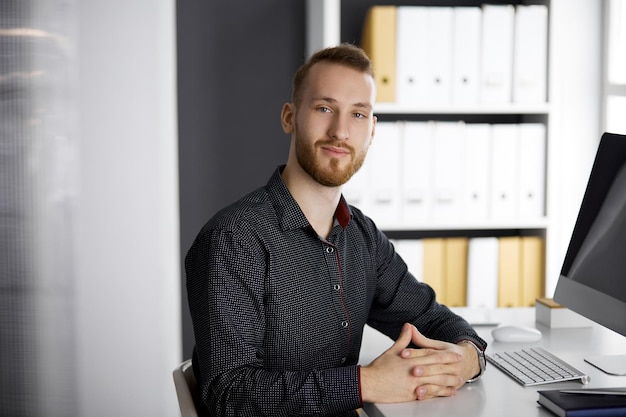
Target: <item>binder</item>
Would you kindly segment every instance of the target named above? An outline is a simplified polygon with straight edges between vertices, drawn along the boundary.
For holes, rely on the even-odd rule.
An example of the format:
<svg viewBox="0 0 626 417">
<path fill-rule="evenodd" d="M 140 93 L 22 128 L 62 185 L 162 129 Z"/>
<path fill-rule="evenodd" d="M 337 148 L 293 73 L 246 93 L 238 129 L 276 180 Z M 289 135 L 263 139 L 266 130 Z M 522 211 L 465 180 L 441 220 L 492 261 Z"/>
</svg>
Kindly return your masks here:
<svg viewBox="0 0 626 417">
<path fill-rule="evenodd" d="M 422 70 L 417 76 L 423 76 L 424 91 L 420 100 L 431 105 L 443 105 L 450 104 L 452 100 L 452 68 L 453 46 L 453 7 L 425 7 L 426 15 L 425 37 L 424 50 L 417 51 Z"/>
<path fill-rule="evenodd" d="M 490 196 L 489 192 L 491 149 L 491 126 L 488 124 L 480 123 L 478 124 L 465 124 L 462 139 L 462 150 L 463 156 L 462 165 L 462 195 L 461 199 L 462 213 L 462 217 L 467 220 L 478 221 L 483 221 L 488 219 L 489 215 L 489 206 Z"/>
<path fill-rule="evenodd" d="M 520 171 L 519 180 L 519 215 L 521 219 L 535 219 L 543 217 L 545 213 L 546 154 L 546 128 L 544 124 L 538 123 L 526 123 L 518 125 L 519 133 L 519 167 Z"/>
<path fill-rule="evenodd" d="M 408 270 L 417 280 L 422 280 L 422 278 L 424 267 L 424 252 L 422 239 L 398 239 L 393 241 L 396 251 L 404 261 L 407 264 Z"/>
<path fill-rule="evenodd" d="M 497 307 L 498 303 L 498 276 L 499 254 L 499 245 L 498 238 L 494 237 L 476 237 L 469 239 L 468 250 L 467 307 L 479 309 L 493 309 Z"/>
<path fill-rule="evenodd" d="M 423 241 L 423 275 L 421 281 L 429 285 L 435 292 L 437 297 L 437 301 L 442 304 L 446 304 L 447 302 L 445 275 L 445 243 L 444 238 L 425 238 Z"/>
<path fill-rule="evenodd" d="M 396 25 L 397 29 L 396 40 L 397 53 L 396 58 L 396 102 L 404 104 L 417 104 L 425 102 L 425 65 L 426 59 L 424 59 L 427 48 L 427 44 L 430 40 L 427 31 L 427 15 L 425 7 L 415 6 L 396 6 L 397 18 Z"/>
<path fill-rule="evenodd" d="M 463 159 L 462 154 L 462 139 L 461 134 L 463 126 L 463 122 L 436 122 L 434 145 L 434 195 L 433 220 L 442 220 L 448 222 L 458 221 L 461 216 L 461 168 Z"/>
<path fill-rule="evenodd" d="M 510 237 L 499 237 L 498 268 L 498 307 L 521 307 L 521 239 L 518 235 Z"/>
<path fill-rule="evenodd" d="M 535 306 L 536 299 L 543 297 L 544 289 L 544 266 L 545 264 L 544 239 L 538 236 L 523 236 L 521 240 L 521 306 L 527 307 L 531 306 Z"/>
<path fill-rule="evenodd" d="M 513 38 L 515 11 L 514 5 L 504 5 L 486 4 L 482 6 L 481 59 L 481 73 L 480 98 L 482 103 L 495 103 L 500 104 L 512 102 Z"/>
<path fill-rule="evenodd" d="M 460 104 L 469 105 L 478 103 L 479 99 L 479 95 L 481 42 L 481 23 L 482 13 L 480 7 L 454 7 L 453 12 L 453 54 L 452 65 L 453 71 L 452 78 L 452 104 Z"/>
<path fill-rule="evenodd" d="M 402 198 L 401 217 L 403 225 L 413 225 L 424 224 L 431 220 L 433 199 L 432 192 L 433 187 L 432 178 L 433 145 L 435 124 L 431 121 L 427 122 L 418 122 L 404 121 L 402 137 L 402 173 L 401 178 Z"/>
<path fill-rule="evenodd" d="M 380 228 L 396 227 L 400 213 L 400 163 L 400 122 L 378 122 L 376 128 L 376 132 L 367 156 L 370 160 L 369 172 L 370 208 L 370 216 Z"/>
<path fill-rule="evenodd" d="M 492 152 L 491 157 L 490 211 L 492 219 L 505 219 L 509 220 L 517 217 L 518 211 L 518 197 L 519 193 L 517 189 L 518 183 L 519 168 L 518 145 L 518 128 L 516 124 L 494 124 L 492 127 Z"/>
<path fill-rule="evenodd" d="M 467 305 L 467 283 L 468 261 L 468 249 L 469 239 L 466 237 L 451 237 L 445 239 L 445 274 L 446 304 L 451 307 L 463 307 Z"/>
<path fill-rule="evenodd" d="M 548 11 L 546 5 L 517 5 L 515 14 L 513 80 L 513 103 L 542 103 L 547 101 L 547 65 L 548 31 Z"/>
<path fill-rule="evenodd" d="M 361 42 L 362 47 L 372 61 L 375 75 L 374 79 L 377 89 L 377 102 L 394 102 L 396 89 L 396 6 L 373 6 L 367 11 Z"/>
</svg>

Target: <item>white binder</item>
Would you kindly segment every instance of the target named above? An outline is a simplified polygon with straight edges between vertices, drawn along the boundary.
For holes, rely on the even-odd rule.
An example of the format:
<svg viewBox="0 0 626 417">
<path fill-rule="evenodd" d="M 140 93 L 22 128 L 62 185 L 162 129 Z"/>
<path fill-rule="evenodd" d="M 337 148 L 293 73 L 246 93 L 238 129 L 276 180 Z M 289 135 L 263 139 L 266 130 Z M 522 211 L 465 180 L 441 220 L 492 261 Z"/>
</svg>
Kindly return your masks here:
<svg viewBox="0 0 626 417">
<path fill-rule="evenodd" d="M 510 103 L 512 99 L 512 73 L 513 51 L 513 34 L 515 10 L 513 5 L 502 5 L 486 4 L 482 6 L 481 70 L 480 98 L 482 103 Z"/>
<path fill-rule="evenodd" d="M 545 197 L 546 135 L 546 128 L 544 124 L 538 123 L 525 123 L 519 125 L 519 156 L 520 160 L 519 191 L 519 214 L 521 219 L 536 219 L 544 216 Z"/>
<path fill-rule="evenodd" d="M 401 164 L 402 168 L 401 183 L 401 213 L 402 225 L 409 227 L 413 225 L 422 225 L 430 221 L 432 214 L 433 194 L 433 162 L 434 122 L 419 122 L 405 121 L 402 134 L 402 147 Z"/>
<path fill-rule="evenodd" d="M 490 196 L 489 192 L 491 149 L 491 125 L 484 123 L 477 124 L 465 124 L 462 147 L 463 151 L 462 194 L 462 215 L 463 219 L 473 221 L 486 221 L 489 217 L 489 210 Z"/>
<path fill-rule="evenodd" d="M 452 78 L 452 100 L 453 104 L 476 104 L 479 100 L 480 65 L 481 45 L 481 25 L 482 13 L 480 7 L 454 7 L 453 12 L 453 54 L 452 65 L 453 71 Z"/>
<path fill-rule="evenodd" d="M 377 122 L 375 136 L 368 152 L 369 164 L 368 170 L 370 184 L 369 203 L 370 217 L 376 222 L 378 227 L 385 228 L 394 227 L 398 225 L 400 201 L 400 140 L 399 127 L 401 122 Z"/>
<path fill-rule="evenodd" d="M 461 171 L 462 161 L 461 134 L 463 126 L 463 122 L 436 122 L 434 145 L 434 194 L 433 219 L 438 221 L 453 222 L 459 221 L 461 212 Z"/>
<path fill-rule="evenodd" d="M 418 51 L 422 69 L 417 76 L 423 76 L 425 88 L 422 101 L 431 105 L 443 105 L 450 104 L 452 99 L 452 67 L 453 45 L 453 7 L 426 7 L 426 16 L 425 37 L 424 50 Z"/>
<path fill-rule="evenodd" d="M 513 103 L 542 103 L 547 101 L 547 56 L 548 34 L 548 11 L 546 5 L 517 5 L 515 17 L 514 55 L 513 74 Z"/>
<path fill-rule="evenodd" d="M 398 239 L 393 241 L 396 251 L 407 265 L 409 272 L 418 280 L 422 281 L 423 271 L 423 242 L 419 239 Z"/>
<path fill-rule="evenodd" d="M 516 124 L 494 124 L 492 127 L 492 147 L 491 170 L 491 193 L 490 210 L 492 219 L 512 219 L 517 218 L 518 212 L 518 197 L 519 193 L 517 188 L 518 184 L 519 167 L 518 146 L 518 128 Z"/>
<path fill-rule="evenodd" d="M 423 58 L 427 43 L 430 39 L 426 32 L 427 19 L 426 8 L 417 6 L 398 6 L 396 25 L 397 29 L 396 42 L 396 102 L 403 104 L 416 104 L 424 101 L 424 66 L 425 62 Z"/>
<path fill-rule="evenodd" d="M 468 254 L 468 264 L 467 305 L 470 308 L 483 309 L 493 309 L 497 307 L 498 293 L 498 239 L 495 237 L 477 237 L 469 239 Z"/>
</svg>

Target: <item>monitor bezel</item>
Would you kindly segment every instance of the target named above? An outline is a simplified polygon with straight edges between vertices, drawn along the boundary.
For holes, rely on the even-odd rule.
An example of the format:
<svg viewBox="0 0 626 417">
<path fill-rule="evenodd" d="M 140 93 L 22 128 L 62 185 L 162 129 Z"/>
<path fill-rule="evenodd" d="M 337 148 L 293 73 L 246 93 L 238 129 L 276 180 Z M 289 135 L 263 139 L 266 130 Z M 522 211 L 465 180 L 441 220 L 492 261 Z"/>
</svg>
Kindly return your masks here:
<svg viewBox="0 0 626 417">
<path fill-rule="evenodd" d="M 617 298 L 612 295 L 572 279 L 568 275 L 577 253 L 589 231 L 598 212 L 604 201 L 616 175 L 622 166 L 626 165 L 626 136 L 609 133 L 604 133 L 601 138 L 575 225 L 555 290 L 553 298 L 556 302 L 576 312 L 593 321 L 626 337 L 626 302 Z"/>
</svg>

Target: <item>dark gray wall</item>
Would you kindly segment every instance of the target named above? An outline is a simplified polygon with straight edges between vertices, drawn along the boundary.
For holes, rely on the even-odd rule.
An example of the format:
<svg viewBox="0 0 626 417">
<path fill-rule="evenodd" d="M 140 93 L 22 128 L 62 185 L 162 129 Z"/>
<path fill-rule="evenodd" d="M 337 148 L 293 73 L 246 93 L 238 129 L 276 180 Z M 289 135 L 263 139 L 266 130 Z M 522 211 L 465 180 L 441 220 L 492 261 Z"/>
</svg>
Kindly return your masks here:
<svg viewBox="0 0 626 417">
<path fill-rule="evenodd" d="M 280 111 L 283 103 L 289 100 L 291 75 L 304 59 L 305 49 L 305 0 L 178 0 L 177 7 L 178 99 L 181 237 L 181 254 L 182 260 L 202 225 L 219 209 L 255 188 L 264 184 L 277 165 L 286 162 L 289 139 L 282 131 L 280 124 Z M 187 302 L 184 270 L 182 277 L 183 343 L 183 357 L 190 357 L 194 342 Z"/>
</svg>

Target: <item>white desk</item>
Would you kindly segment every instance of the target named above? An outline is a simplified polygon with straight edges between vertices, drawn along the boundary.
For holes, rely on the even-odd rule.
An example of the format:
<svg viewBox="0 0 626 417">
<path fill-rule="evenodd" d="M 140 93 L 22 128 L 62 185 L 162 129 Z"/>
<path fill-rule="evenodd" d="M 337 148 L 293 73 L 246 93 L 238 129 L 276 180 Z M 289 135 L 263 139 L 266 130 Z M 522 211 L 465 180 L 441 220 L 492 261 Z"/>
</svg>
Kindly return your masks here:
<svg viewBox="0 0 626 417">
<path fill-rule="evenodd" d="M 471 384 L 465 384 L 454 397 L 434 399 L 396 404 L 366 404 L 364 409 L 369 417 L 442 416 L 485 417 L 518 416 L 531 417 L 536 416 L 553 417 L 553 415 L 537 404 L 538 390 L 574 388 L 579 388 L 583 386 L 580 382 L 567 382 L 547 384 L 530 387 L 523 387 L 499 370 L 488 363 L 486 373 L 477 381 Z M 496 310 L 494 317 L 504 324 L 518 324 L 536 327 L 543 332 L 543 337 L 539 342 L 527 344 L 515 344 L 494 342 L 490 332 L 495 326 L 478 326 L 474 328 L 489 345 L 486 352 L 498 352 L 512 350 L 524 347 L 541 346 L 590 376 L 592 381 L 585 387 L 626 387 L 626 376 L 613 376 L 606 374 L 584 361 L 584 357 L 591 354 L 626 354 L 626 338 L 600 326 L 570 329 L 550 329 L 535 323 L 534 308 Z M 390 339 L 370 328 L 365 330 L 360 363 L 367 364 L 385 350 L 393 343 Z M 463 315 L 463 308 L 456 311 Z"/>
</svg>

